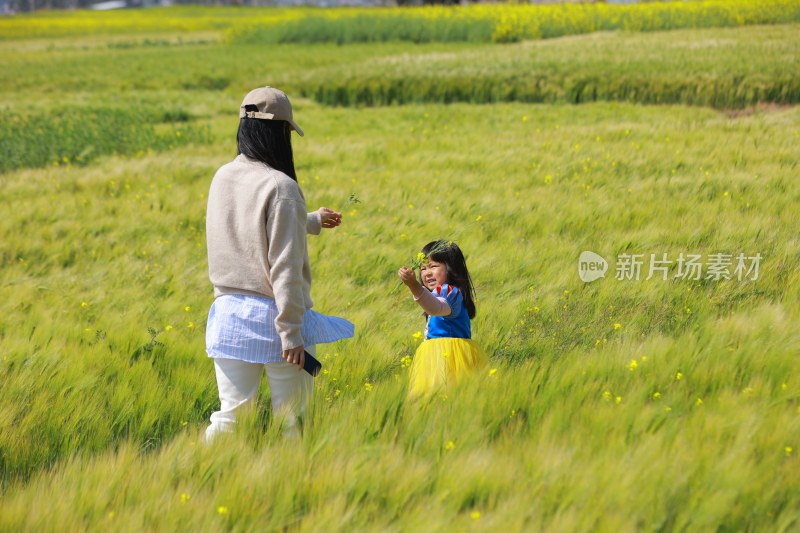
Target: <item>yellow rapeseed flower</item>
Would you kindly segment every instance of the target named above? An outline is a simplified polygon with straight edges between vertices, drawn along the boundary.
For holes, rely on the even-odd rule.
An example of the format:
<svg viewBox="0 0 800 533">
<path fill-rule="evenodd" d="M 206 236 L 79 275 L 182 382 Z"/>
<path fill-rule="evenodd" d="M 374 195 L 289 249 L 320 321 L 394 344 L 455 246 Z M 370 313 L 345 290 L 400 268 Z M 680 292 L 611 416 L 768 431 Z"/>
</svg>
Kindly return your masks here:
<svg viewBox="0 0 800 533">
<path fill-rule="evenodd" d="M 675 378 L 677 380 L 681 380 L 683 378 L 683 374 L 681 372 L 677 372 Z"/>
<path fill-rule="evenodd" d="M 492 376 L 497 373 L 497 369 L 495 368 L 491 368 L 489 371 L 489 375 Z"/>
<path fill-rule="evenodd" d="M 229 512 L 228 508 L 225 506 L 218 506 L 217 511 L 218 514 L 221 515 L 227 515 Z"/>
<path fill-rule="evenodd" d="M 416 341 L 422 340 L 423 336 L 423 333 L 420 331 L 416 331 L 412 336 Z"/>
<path fill-rule="evenodd" d="M 617 323 L 615 323 L 614 326 L 614 330 L 618 330 L 622 328 L 621 324 Z"/>
<path fill-rule="evenodd" d="M 371 391 L 373 389 L 373 385 L 370 383 L 365 383 L 365 385 L 364 386 L 366 391 Z"/>
<path fill-rule="evenodd" d="M 182 503 L 186 503 L 187 502 L 191 499 L 190 495 L 186 493 L 182 493 L 180 496 L 180 499 Z"/>
<path fill-rule="evenodd" d="M 471 516 L 472 520 L 479 520 L 481 515 L 480 516 L 480 512 L 477 511 L 473 511 L 475 512 L 472 512 L 470 516 Z"/>
<path fill-rule="evenodd" d="M 788 446 L 786 446 L 784 450 L 787 457 L 791 455 L 793 450 L 792 447 Z"/>
<path fill-rule="evenodd" d="M 448 440 L 445 444 L 444 448 L 446 449 L 444 450 L 452 450 L 455 448 L 455 444 L 454 441 L 450 440 Z"/>
</svg>

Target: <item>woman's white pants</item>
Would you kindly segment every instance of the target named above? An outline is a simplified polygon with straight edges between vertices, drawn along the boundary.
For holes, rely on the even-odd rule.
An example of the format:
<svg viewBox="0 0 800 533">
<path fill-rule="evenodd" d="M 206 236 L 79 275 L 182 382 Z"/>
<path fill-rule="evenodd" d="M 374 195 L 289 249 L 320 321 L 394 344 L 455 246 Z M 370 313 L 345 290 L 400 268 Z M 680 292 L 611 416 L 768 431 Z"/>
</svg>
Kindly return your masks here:
<svg viewBox="0 0 800 533">
<path fill-rule="evenodd" d="M 273 363 L 254 363 L 231 359 L 214 358 L 220 402 L 220 410 L 213 413 L 210 418 L 211 423 L 205 431 L 205 440 L 210 441 L 216 434 L 232 431 L 239 411 L 253 404 L 257 396 L 262 373 L 266 371 L 270 389 L 274 421 L 282 421 L 288 433 L 297 433 L 297 416 L 303 414 L 313 393 L 313 377 L 306 371 L 298 370 L 298 366 L 284 361 Z M 305 350 L 314 355 L 316 351 L 314 346 L 306 346 Z"/>
</svg>

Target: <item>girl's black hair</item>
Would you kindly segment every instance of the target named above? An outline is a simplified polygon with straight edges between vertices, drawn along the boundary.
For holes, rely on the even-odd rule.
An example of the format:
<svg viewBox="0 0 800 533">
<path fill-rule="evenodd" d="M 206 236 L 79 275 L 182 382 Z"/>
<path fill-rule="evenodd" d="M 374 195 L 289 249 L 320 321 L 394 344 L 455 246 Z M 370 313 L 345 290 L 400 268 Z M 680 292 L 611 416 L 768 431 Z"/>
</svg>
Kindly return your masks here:
<svg viewBox="0 0 800 533">
<path fill-rule="evenodd" d="M 464 304 L 468 312 L 470 319 L 474 318 L 476 314 L 476 309 L 474 301 L 475 290 L 462 252 L 456 243 L 452 241 L 438 240 L 428 243 L 423 247 L 422 252 L 431 260 L 445 265 L 448 283 L 460 289 L 464 297 Z"/>
<path fill-rule="evenodd" d="M 280 171 L 297 181 L 291 142 L 291 127 L 288 122 L 280 120 L 270 120 L 242 117 L 240 122 L 237 134 L 238 153 L 264 163 L 270 167 Z M 248 104 L 245 111 L 258 111 L 257 106 Z"/>
</svg>

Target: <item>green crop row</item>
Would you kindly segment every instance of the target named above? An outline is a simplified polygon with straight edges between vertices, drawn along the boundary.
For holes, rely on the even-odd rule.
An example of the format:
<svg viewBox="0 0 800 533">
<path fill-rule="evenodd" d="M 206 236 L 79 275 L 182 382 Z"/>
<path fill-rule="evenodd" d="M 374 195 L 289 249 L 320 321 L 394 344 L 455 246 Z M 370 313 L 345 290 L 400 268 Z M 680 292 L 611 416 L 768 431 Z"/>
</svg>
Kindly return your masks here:
<svg viewBox="0 0 800 533">
<path fill-rule="evenodd" d="M 105 109 L 66 109 L 58 114 L 45 114 L 26 116 L 6 111 L 0 112 L 0 173 L 16 169 L 56 165 L 85 165 L 101 155 L 112 154 L 131 154 L 166 150 L 191 142 L 207 142 L 209 135 L 207 128 L 184 121 L 186 117 L 182 114 L 155 115 L 137 110 Z"/>
<path fill-rule="evenodd" d="M 436 53 L 375 58 L 344 68 L 340 66 L 312 70 L 297 82 L 298 90 L 305 96 L 330 105 L 382 105 L 428 102 L 446 103 L 459 102 L 485 103 L 506 101 L 582 103 L 596 101 L 621 101 L 651 104 L 683 104 L 708 106 L 716 108 L 740 108 L 761 103 L 793 104 L 800 101 L 800 67 L 785 60 L 800 52 L 797 25 L 720 30 L 694 30 L 618 36 L 603 34 L 574 40 L 542 41 L 442 54 Z"/>
</svg>

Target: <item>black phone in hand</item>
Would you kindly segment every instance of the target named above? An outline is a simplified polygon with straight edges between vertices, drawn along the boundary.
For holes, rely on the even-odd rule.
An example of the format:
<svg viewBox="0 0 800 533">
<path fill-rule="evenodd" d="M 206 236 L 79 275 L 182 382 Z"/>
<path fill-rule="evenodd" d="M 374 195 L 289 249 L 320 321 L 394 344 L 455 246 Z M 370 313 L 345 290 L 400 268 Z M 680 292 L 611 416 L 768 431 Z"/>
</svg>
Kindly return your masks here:
<svg viewBox="0 0 800 533">
<path fill-rule="evenodd" d="M 311 376 L 316 377 L 320 373 L 322 366 L 320 362 L 307 351 L 305 351 L 304 366 L 304 370 L 308 372 Z"/>
</svg>

